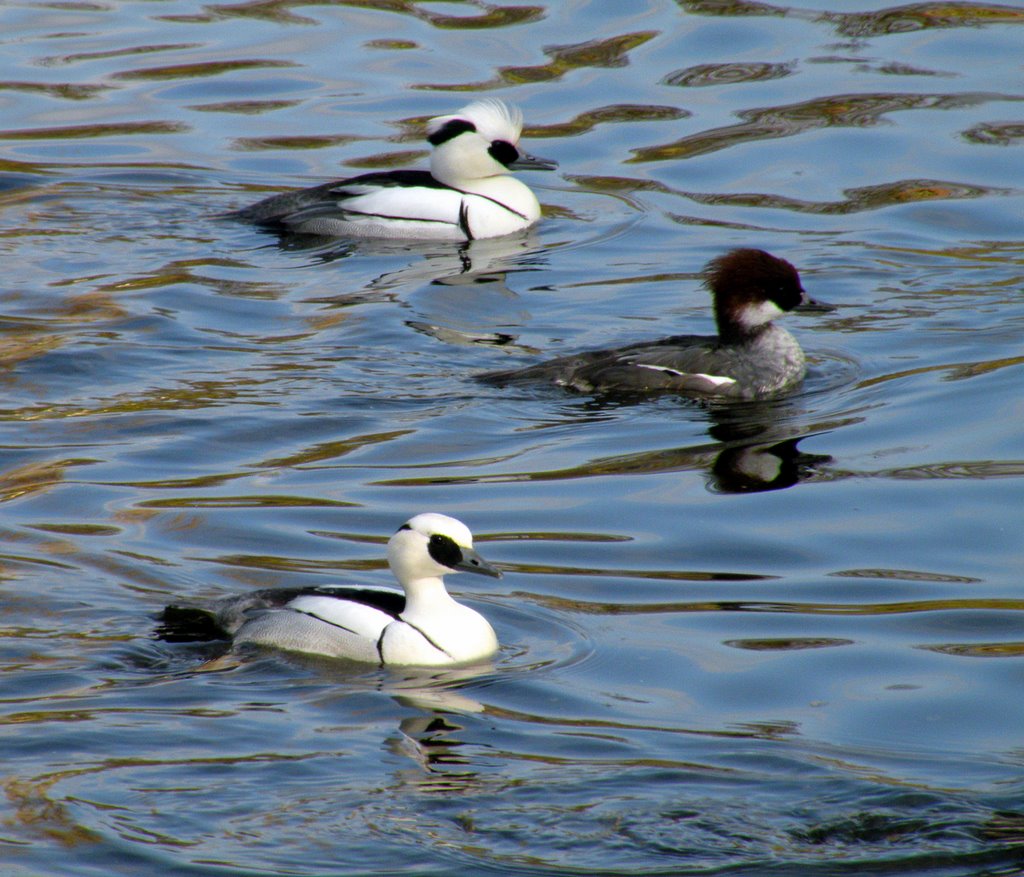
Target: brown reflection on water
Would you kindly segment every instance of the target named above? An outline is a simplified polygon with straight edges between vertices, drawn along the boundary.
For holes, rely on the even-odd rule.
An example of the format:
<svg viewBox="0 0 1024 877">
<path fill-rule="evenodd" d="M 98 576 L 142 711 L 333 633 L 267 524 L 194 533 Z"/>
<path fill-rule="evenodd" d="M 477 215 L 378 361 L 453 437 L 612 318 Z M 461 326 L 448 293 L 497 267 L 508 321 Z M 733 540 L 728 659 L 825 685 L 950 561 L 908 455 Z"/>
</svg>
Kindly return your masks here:
<svg viewBox="0 0 1024 877">
<path fill-rule="evenodd" d="M 715 194 L 685 193 L 687 197 L 699 203 L 719 206 L 723 205 L 779 209 L 800 213 L 827 215 L 845 215 L 881 209 L 895 205 L 917 202 L 975 199 L 1006 192 L 988 187 L 946 181 L 923 179 L 906 179 L 888 183 L 847 189 L 843 191 L 844 199 L 836 201 L 815 202 L 774 194 L 746 193 Z"/>
<path fill-rule="evenodd" d="M 524 130 L 524 137 L 556 137 L 575 136 L 588 132 L 599 124 L 628 122 L 633 123 L 651 121 L 669 121 L 685 118 L 693 115 L 688 111 L 677 107 L 662 105 L 614 104 L 585 111 L 566 122 L 532 126 L 527 125 Z"/>
<path fill-rule="evenodd" d="M 729 63 L 701 64 L 679 70 L 667 75 L 661 82 L 666 85 L 685 87 L 698 87 L 759 81 L 782 78 L 794 74 L 796 67 L 795 62 L 782 63 L 738 62 Z"/>
<path fill-rule="evenodd" d="M 743 143 L 795 136 L 813 130 L 831 127 L 870 127 L 879 124 L 887 113 L 918 109 L 960 109 L 997 101 L 1021 99 L 1013 96 L 983 93 L 946 94 L 890 93 L 857 93 L 819 97 L 793 104 L 738 111 L 741 123 L 699 132 L 662 145 L 636 148 L 628 162 L 639 163 L 674 160 L 703 155 Z"/>
<path fill-rule="evenodd" d="M 38 64 L 45 67 L 69 65 L 84 62 L 88 62 L 128 56 L 133 56 L 164 52 L 185 51 L 201 48 L 201 43 L 193 42 L 189 43 L 150 44 L 89 52 L 72 53 L 61 55 L 46 56 L 39 59 Z"/>
<path fill-rule="evenodd" d="M 858 473 L 858 477 L 878 477 L 903 480 L 987 479 L 1001 478 L 1021 478 L 1024 474 L 1024 460 L 1014 461 L 948 461 L 914 466 L 883 469 L 870 472 Z"/>
<path fill-rule="evenodd" d="M 23 325 L 14 330 L 15 334 L 6 334 L 12 330 L 7 329 L 3 330 L 5 334 L 0 335 L 0 368 L 6 368 L 15 366 L 22 362 L 42 356 L 60 347 L 64 340 L 58 335 L 49 333 L 35 334 L 32 326 Z"/>
<path fill-rule="evenodd" d="M 300 65 L 290 61 L 267 59 L 240 59 L 228 61 L 209 61 L 129 70 L 112 74 L 111 78 L 117 80 L 165 80 L 202 78 L 232 73 L 242 70 L 274 68 L 292 68 Z"/>
<path fill-rule="evenodd" d="M 834 24 L 839 35 L 848 37 L 863 38 L 941 28 L 972 27 L 988 24 L 1024 24 L 1024 8 L 1003 5 L 968 2 L 926 2 L 889 7 L 875 11 L 856 13 L 828 12 L 822 15 L 820 19 Z"/>
<path fill-rule="evenodd" d="M 0 409 L 0 416 L 13 420 L 40 420 L 160 411 L 180 411 L 216 407 L 228 401 L 245 401 L 249 404 L 270 406 L 275 403 L 267 397 L 266 385 L 273 383 L 273 379 L 260 380 L 233 377 L 220 381 L 195 381 L 167 388 L 151 387 L 136 395 L 125 393 L 91 404 L 68 403 L 52 404 L 32 404 L 12 409 Z M 211 476 L 216 479 L 244 477 L 240 474 Z M 194 479 L 183 479 L 180 484 L 196 483 Z M 162 482 L 146 482 L 152 484 Z"/>
<path fill-rule="evenodd" d="M 241 100 L 188 105 L 188 109 L 203 112 L 228 113 L 247 115 L 253 115 L 285 109 L 299 105 L 302 101 L 294 100 Z"/>
<path fill-rule="evenodd" d="M 206 288 L 213 294 L 271 300 L 280 296 L 280 289 L 257 280 L 243 280 L 213 276 L 213 272 L 205 272 L 201 269 L 243 269 L 249 267 L 246 263 L 234 259 L 203 257 L 203 258 L 172 260 L 158 268 L 134 276 L 122 277 L 96 288 L 99 292 L 128 293 L 165 288 L 173 285 L 193 283 Z M 122 316 L 125 312 L 107 314 L 107 318 Z M 81 278 L 74 278 L 74 283 Z"/>
<path fill-rule="evenodd" d="M 336 441 L 319 443 L 292 454 L 285 456 L 271 458 L 252 464 L 253 468 L 288 468 L 340 458 L 367 447 L 375 446 L 399 439 L 415 431 L 408 429 L 401 429 L 391 431 L 370 433 Z"/>
<path fill-rule="evenodd" d="M 83 465 L 92 461 L 84 460 L 66 459 L 37 463 L 31 463 L 14 467 L 0 472 L 0 502 L 6 502 L 46 492 L 64 481 L 66 470 L 72 466 Z"/>
<path fill-rule="evenodd" d="M 78 823 L 71 814 L 70 809 L 61 802 L 50 797 L 50 789 L 63 778 L 62 773 L 34 779 L 20 779 L 12 776 L 3 782 L 3 791 L 13 811 L 9 819 L 16 826 L 55 842 L 65 849 L 101 842 L 102 838 L 98 833 Z"/>
<path fill-rule="evenodd" d="M 28 129 L 16 129 L 0 130 L 0 140 L 56 140 L 79 139 L 141 135 L 176 134 L 190 131 L 190 126 L 181 122 L 153 121 L 140 121 L 46 127 L 36 127 Z"/>
<path fill-rule="evenodd" d="M 85 100 L 93 98 L 112 87 L 111 86 L 95 85 L 80 83 L 49 83 L 14 81 L 0 81 L 0 92 L 10 91 L 42 95 L 51 98 L 74 100 Z"/>
<path fill-rule="evenodd" d="M 903 370 L 867 379 L 861 382 L 860 387 L 868 387 L 909 377 L 932 373 L 943 374 L 945 380 L 952 381 L 975 377 L 1024 364 L 1024 356 L 1015 356 L 986 361 L 952 363 L 924 366 Z"/>
<path fill-rule="evenodd" d="M 321 560 L 302 558 L 292 558 L 270 555 L 232 554 L 234 555 L 219 555 L 215 557 L 201 558 L 203 561 L 227 567 L 279 572 L 333 572 L 341 570 L 348 571 L 372 571 L 385 569 L 388 565 L 385 560 L 372 559 L 362 560 Z"/>
<path fill-rule="evenodd" d="M 440 29 L 482 29 L 503 27 L 536 21 L 544 16 L 546 10 L 542 6 L 489 4 L 474 0 L 469 0 L 462 5 L 479 11 L 474 14 L 455 16 L 424 8 L 417 0 L 338 0 L 337 5 L 397 14 L 404 14 L 426 22 Z M 247 2 L 231 4 L 212 4 L 204 7 L 204 13 L 160 16 L 168 21 L 210 22 L 220 18 L 246 18 L 263 20 L 286 24 L 321 24 L 314 19 L 296 13 L 292 9 L 312 5 L 308 0 L 251 0 Z"/>
<path fill-rule="evenodd" d="M 839 35 L 859 39 L 934 29 L 972 27 L 989 24 L 1007 24 L 1024 23 L 1024 10 L 1016 6 L 980 3 L 961 0 L 909 3 L 866 12 L 818 12 L 748 0 L 675 0 L 685 11 L 694 15 L 715 16 L 759 16 L 792 17 L 832 24 Z"/>
<path fill-rule="evenodd" d="M 833 577 L 878 580 L 964 584 L 970 584 L 981 583 L 981 579 L 971 577 L 938 573 L 916 570 L 904 570 L 873 568 L 863 568 L 838 571 L 829 574 Z"/>
<path fill-rule="evenodd" d="M 804 637 L 780 637 L 776 638 L 750 639 L 736 639 L 723 641 L 723 645 L 745 650 L 758 651 L 795 651 L 852 645 L 856 642 L 852 639 L 819 637 L 814 638 Z"/>
<path fill-rule="evenodd" d="M 403 168 L 417 163 L 427 158 L 430 153 L 426 150 L 400 150 L 389 152 L 379 153 L 364 157 L 349 159 L 344 162 L 345 166 L 355 168 L 382 169 Z"/>
<path fill-rule="evenodd" d="M 629 615 L 728 612 L 837 616 L 881 616 L 936 612 L 979 610 L 1024 612 L 1024 599 L 978 598 L 961 598 L 873 603 L 830 603 L 714 600 L 678 601 L 639 603 L 615 603 L 564 598 L 527 592 L 513 592 L 512 597 L 561 611 L 591 615 Z M 602 575 L 618 575 L 624 578 L 666 578 L 718 581 L 764 580 L 778 577 L 721 573 L 689 573 L 650 571 L 642 572 L 624 571 L 602 571 Z"/>
<path fill-rule="evenodd" d="M 975 126 L 963 132 L 964 138 L 972 142 L 985 145 L 991 145 L 1008 146 L 1024 139 L 1024 123 L 1002 123 L 992 122 Z"/>
<path fill-rule="evenodd" d="M 628 62 L 628 53 L 658 35 L 658 31 L 643 31 L 568 45 L 546 47 L 542 50 L 550 59 L 546 64 L 531 66 L 511 66 L 499 68 L 497 76 L 484 82 L 460 84 L 420 84 L 412 87 L 427 90 L 456 91 L 475 91 L 499 88 L 511 85 L 545 82 L 556 80 L 577 69 L 594 67 L 605 68 L 626 66 Z"/>
<path fill-rule="evenodd" d="M 1013 642 L 965 643 L 956 643 L 925 645 L 918 646 L 920 649 L 953 656 L 964 657 L 981 657 L 985 658 L 998 657 L 1019 657 L 1024 656 L 1024 641 L 1017 641 Z"/>
<path fill-rule="evenodd" d="M 366 139 L 365 137 L 338 134 L 334 135 L 328 134 L 296 134 L 288 135 L 237 138 L 232 141 L 232 148 L 239 151 L 251 151 L 284 149 L 307 150 L 338 147 L 344 145 Z M 424 151 L 418 155 L 427 155 Z"/>
<path fill-rule="evenodd" d="M 925 179 L 905 179 L 882 184 L 844 189 L 844 199 L 835 201 L 813 201 L 766 193 L 704 193 L 677 189 L 656 181 L 628 177 L 565 175 L 567 180 L 585 189 L 608 192 L 656 192 L 680 196 L 701 204 L 720 206 L 752 207 L 783 210 L 814 215 L 847 215 L 915 202 L 976 199 L 994 195 L 1011 194 L 1010 190 L 956 182 Z M 686 223 L 694 221 L 689 217 L 672 217 L 678 221 Z"/>
<path fill-rule="evenodd" d="M 281 495 L 240 495 L 242 496 L 186 497 L 179 497 L 171 499 L 147 500 L 137 503 L 138 508 L 164 509 L 171 508 L 210 508 L 219 509 L 226 508 L 235 509 L 272 508 L 319 508 L 358 507 L 357 503 L 303 496 Z"/>
</svg>

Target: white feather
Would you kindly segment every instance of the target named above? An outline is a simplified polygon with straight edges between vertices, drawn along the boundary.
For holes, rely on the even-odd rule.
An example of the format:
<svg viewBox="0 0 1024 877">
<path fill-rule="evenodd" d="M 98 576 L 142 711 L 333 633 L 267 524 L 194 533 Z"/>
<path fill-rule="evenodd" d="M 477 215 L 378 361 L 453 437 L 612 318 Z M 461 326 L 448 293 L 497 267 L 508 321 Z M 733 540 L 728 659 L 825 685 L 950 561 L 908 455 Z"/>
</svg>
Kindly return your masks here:
<svg viewBox="0 0 1024 877">
<path fill-rule="evenodd" d="M 366 187 L 366 193 L 339 201 L 339 207 L 346 212 L 353 211 L 370 215 L 415 220 L 444 222 L 458 226 L 460 209 L 463 198 L 462 194 L 452 189 L 417 187 Z"/>
<path fill-rule="evenodd" d="M 518 142 L 522 130 L 523 116 L 518 107 L 511 106 L 498 99 L 489 98 L 472 102 L 455 113 L 436 117 L 430 120 L 427 126 L 428 134 L 432 134 L 444 127 L 448 122 L 459 119 L 464 119 L 473 123 L 479 133 L 489 141 L 496 140 L 505 140 L 514 144 Z"/>
<path fill-rule="evenodd" d="M 393 617 L 378 609 L 364 604 L 328 596 L 306 595 L 289 602 L 285 608 L 322 619 L 330 624 L 346 629 L 360 636 L 376 640 L 381 634 L 386 626 L 394 621 Z"/>
<path fill-rule="evenodd" d="M 738 323 L 748 330 L 754 329 L 772 322 L 785 313 L 774 301 L 767 299 L 755 304 L 748 304 L 737 311 L 736 318 Z"/>
<path fill-rule="evenodd" d="M 707 381 L 715 388 L 732 385 L 736 383 L 735 379 L 725 376 L 719 376 L 702 373 L 691 373 L 685 372 L 666 366 L 644 363 L 634 363 L 638 367 L 668 373 L 676 376 L 698 378 Z"/>
</svg>

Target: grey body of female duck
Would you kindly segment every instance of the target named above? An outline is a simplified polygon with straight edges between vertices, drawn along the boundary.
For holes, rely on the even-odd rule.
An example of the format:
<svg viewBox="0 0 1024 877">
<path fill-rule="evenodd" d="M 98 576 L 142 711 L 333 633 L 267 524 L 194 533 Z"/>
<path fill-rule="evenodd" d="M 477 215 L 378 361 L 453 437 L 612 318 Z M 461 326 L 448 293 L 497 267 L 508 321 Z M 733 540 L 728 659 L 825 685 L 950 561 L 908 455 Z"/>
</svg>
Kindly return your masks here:
<svg viewBox="0 0 1024 877">
<path fill-rule="evenodd" d="M 784 328 L 775 324 L 775 319 L 792 310 L 825 311 L 832 307 L 807 298 L 796 269 L 788 262 L 760 249 L 736 249 L 711 261 L 704 271 L 705 283 L 713 294 L 718 336 L 679 335 L 623 346 L 568 355 L 522 369 L 485 373 L 477 379 L 498 386 L 537 383 L 548 383 L 578 392 L 634 394 L 669 392 L 701 398 L 750 399 L 765 397 L 790 389 L 802 380 L 806 371 L 805 354 L 796 339 Z"/>
</svg>

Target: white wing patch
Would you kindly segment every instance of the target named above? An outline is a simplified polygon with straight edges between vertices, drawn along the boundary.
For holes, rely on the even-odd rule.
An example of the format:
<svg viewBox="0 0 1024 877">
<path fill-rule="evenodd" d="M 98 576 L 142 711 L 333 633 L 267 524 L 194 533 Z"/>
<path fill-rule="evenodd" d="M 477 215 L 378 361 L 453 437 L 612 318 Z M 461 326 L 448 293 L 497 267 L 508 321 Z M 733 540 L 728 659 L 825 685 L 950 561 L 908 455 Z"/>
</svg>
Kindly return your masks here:
<svg viewBox="0 0 1024 877">
<path fill-rule="evenodd" d="M 462 203 L 462 194 L 454 190 L 422 187 L 400 187 L 344 186 L 341 191 L 358 193 L 339 201 L 339 208 L 343 211 L 364 214 L 375 217 L 448 223 L 452 225 L 458 225 Z"/>
<path fill-rule="evenodd" d="M 379 637 L 385 627 L 395 620 L 392 616 L 373 607 L 352 601 L 327 596 L 305 595 L 292 600 L 287 604 L 287 608 L 320 619 L 328 623 L 348 630 L 360 636 L 375 640 Z"/>
<path fill-rule="evenodd" d="M 689 377 L 702 379 L 706 381 L 715 388 L 727 387 L 736 383 L 735 379 L 724 376 L 718 376 L 701 373 L 694 373 L 684 372 L 665 366 L 643 363 L 634 363 L 637 367 L 662 372 L 680 377 Z"/>
</svg>

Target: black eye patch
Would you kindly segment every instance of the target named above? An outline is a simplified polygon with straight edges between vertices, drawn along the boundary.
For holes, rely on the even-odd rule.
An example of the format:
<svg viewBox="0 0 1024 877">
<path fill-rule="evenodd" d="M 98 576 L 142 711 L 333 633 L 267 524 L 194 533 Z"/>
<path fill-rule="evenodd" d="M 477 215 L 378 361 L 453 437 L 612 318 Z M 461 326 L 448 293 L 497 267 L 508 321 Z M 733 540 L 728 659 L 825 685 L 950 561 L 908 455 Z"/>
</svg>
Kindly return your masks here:
<svg viewBox="0 0 1024 877">
<path fill-rule="evenodd" d="M 435 534 L 430 537 L 428 544 L 428 551 L 431 557 L 438 563 L 444 566 L 452 568 L 463 560 L 462 551 L 455 541 L 446 535 Z"/>
<path fill-rule="evenodd" d="M 507 167 L 509 166 L 519 158 L 519 153 L 515 146 L 507 141 L 501 140 L 495 140 L 491 144 L 488 150 L 489 154 L 498 162 Z"/>
<path fill-rule="evenodd" d="M 440 128 L 428 136 L 428 141 L 432 146 L 437 146 L 450 140 L 464 133 L 476 131 L 476 127 L 472 122 L 462 119 L 451 119 Z"/>
</svg>

